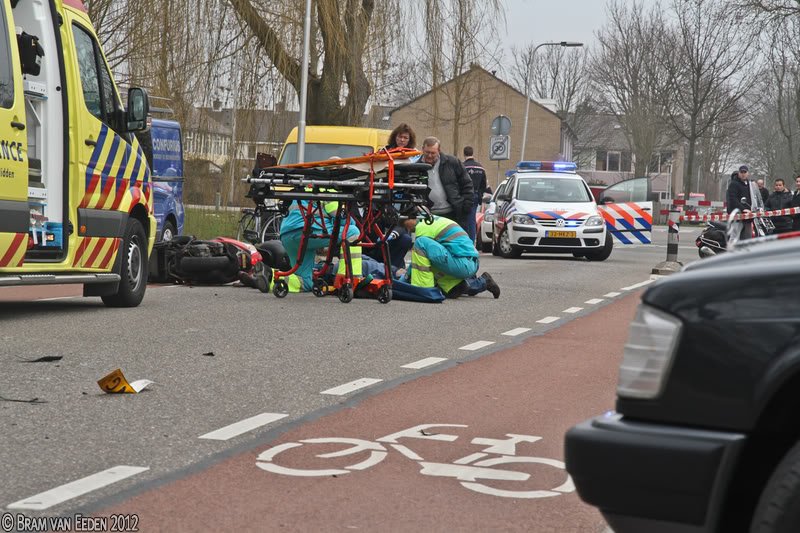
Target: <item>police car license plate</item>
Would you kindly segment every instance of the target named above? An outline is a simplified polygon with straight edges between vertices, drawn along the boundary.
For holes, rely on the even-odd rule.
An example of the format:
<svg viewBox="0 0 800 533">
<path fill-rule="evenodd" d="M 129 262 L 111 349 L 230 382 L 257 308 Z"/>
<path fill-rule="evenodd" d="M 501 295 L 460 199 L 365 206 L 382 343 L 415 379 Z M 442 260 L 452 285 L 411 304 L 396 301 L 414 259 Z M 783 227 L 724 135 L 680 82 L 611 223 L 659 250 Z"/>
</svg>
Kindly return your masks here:
<svg viewBox="0 0 800 533">
<path fill-rule="evenodd" d="M 576 238 L 576 231 L 546 231 L 546 237 L 557 238 Z"/>
</svg>

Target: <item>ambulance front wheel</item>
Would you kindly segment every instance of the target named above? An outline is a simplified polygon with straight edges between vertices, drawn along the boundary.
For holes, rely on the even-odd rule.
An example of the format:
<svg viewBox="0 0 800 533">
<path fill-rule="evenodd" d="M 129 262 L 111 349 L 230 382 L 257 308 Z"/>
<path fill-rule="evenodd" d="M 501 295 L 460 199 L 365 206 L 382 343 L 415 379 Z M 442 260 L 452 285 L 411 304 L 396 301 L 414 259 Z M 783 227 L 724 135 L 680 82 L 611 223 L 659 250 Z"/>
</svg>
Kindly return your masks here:
<svg viewBox="0 0 800 533">
<path fill-rule="evenodd" d="M 343 303 L 348 303 L 352 301 L 354 295 L 352 286 L 350 284 L 346 284 L 341 286 L 338 294 L 339 300 Z"/>
<path fill-rule="evenodd" d="M 392 299 L 392 292 L 391 288 L 387 285 L 382 285 L 378 291 L 377 298 L 380 303 L 384 304 L 389 303 Z"/>
<path fill-rule="evenodd" d="M 274 282 L 274 287 L 273 292 L 276 297 L 281 298 L 286 297 L 289 291 L 288 284 L 285 279 L 282 278 Z"/>
<path fill-rule="evenodd" d="M 144 297 L 148 275 L 147 236 L 141 223 L 138 219 L 131 217 L 127 223 L 123 240 L 118 252 L 118 260 L 120 264 L 119 273 L 121 278 L 116 293 L 102 296 L 102 300 L 107 307 L 137 307 Z"/>
</svg>

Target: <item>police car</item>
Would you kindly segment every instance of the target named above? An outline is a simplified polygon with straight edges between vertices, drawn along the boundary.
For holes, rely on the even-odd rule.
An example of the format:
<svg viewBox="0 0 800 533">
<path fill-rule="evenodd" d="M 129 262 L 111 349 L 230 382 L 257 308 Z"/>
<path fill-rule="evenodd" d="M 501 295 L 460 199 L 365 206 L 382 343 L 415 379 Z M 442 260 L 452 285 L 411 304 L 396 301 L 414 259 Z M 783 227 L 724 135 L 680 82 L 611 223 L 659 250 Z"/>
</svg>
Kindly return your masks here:
<svg viewBox="0 0 800 533">
<path fill-rule="evenodd" d="M 576 257 L 584 257 L 591 261 L 603 261 L 610 256 L 613 246 L 613 240 L 589 188 L 583 178 L 576 173 L 576 163 L 566 162 L 523 161 L 518 164 L 517 168 L 502 189 L 498 189 L 496 211 L 494 215 L 492 234 L 493 253 L 508 258 L 518 257 L 524 252 L 557 253 L 571 253 Z"/>
</svg>

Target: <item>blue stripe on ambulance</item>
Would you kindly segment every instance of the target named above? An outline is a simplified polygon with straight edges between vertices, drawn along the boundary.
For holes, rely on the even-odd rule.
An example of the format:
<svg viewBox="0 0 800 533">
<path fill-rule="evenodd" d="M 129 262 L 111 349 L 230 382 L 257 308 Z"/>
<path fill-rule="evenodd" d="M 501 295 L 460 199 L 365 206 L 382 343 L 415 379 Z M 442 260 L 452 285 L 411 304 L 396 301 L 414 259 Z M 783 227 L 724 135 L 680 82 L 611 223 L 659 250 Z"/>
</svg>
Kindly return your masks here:
<svg viewBox="0 0 800 533">
<path fill-rule="evenodd" d="M 103 146 L 108 129 L 106 125 L 102 125 L 98 138 L 87 167 L 85 181 L 86 179 L 85 188 L 88 190 L 98 162 L 99 157 L 102 151 Z"/>
</svg>

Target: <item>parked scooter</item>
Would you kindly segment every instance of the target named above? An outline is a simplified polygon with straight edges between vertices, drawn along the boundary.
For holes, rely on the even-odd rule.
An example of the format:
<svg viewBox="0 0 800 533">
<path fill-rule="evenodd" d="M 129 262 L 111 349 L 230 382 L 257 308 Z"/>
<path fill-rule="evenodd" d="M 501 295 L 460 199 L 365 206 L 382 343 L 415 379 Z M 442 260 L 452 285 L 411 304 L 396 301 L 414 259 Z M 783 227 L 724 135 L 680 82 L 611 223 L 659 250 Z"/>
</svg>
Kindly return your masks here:
<svg viewBox="0 0 800 533">
<path fill-rule="evenodd" d="M 752 225 L 736 219 L 740 212 L 737 208 L 729 214 L 727 222 L 708 221 L 707 225 L 695 241 L 700 258 L 706 258 L 729 250 L 741 239 L 751 237 L 742 235 L 746 228 L 752 233 L 752 237 L 761 237 L 773 233 L 774 225 L 770 219 L 765 217 L 757 217 L 752 220 Z M 749 204 L 744 197 L 740 200 L 745 207 L 749 209 Z M 764 207 L 757 207 L 757 211 L 764 212 Z"/>
</svg>

